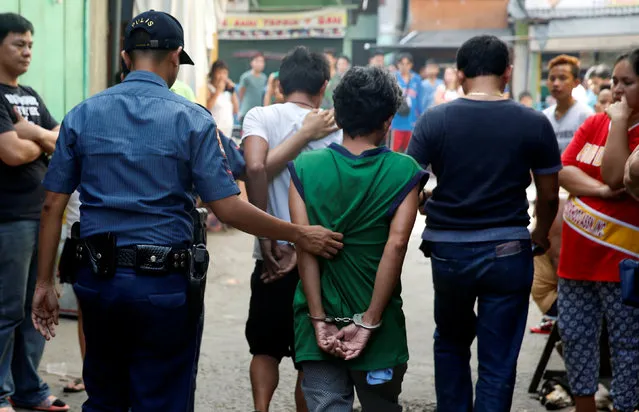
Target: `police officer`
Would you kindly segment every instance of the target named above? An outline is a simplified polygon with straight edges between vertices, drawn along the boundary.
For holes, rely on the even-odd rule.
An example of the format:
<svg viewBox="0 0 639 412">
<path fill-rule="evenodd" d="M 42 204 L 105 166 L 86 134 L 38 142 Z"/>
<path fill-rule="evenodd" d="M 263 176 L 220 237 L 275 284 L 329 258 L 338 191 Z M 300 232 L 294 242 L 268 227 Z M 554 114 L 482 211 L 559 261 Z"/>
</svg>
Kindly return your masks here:
<svg viewBox="0 0 639 412">
<path fill-rule="evenodd" d="M 135 17 L 126 29 L 122 56 L 131 72 L 124 82 L 84 101 L 65 117 L 44 185 L 47 190 L 41 221 L 38 276 L 32 316 L 35 327 L 48 339 L 54 336 L 58 318 L 58 296 L 54 287 L 53 268 L 60 235 L 62 215 L 71 193 L 80 185 L 81 203 L 80 239 L 76 255 L 81 264 L 74 287 L 83 313 L 87 350 L 84 366 L 84 376 L 88 398 L 82 411 L 193 411 L 196 368 L 202 331 L 202 315 L 191 310 L 194 294 L 190 285 L 192 223 L 191 216 L 196 192 L 221 220 L 253 235 L 290 241 L 314 254 L 329 257 L 341 248 L 341 235 L 319 227 L 297 226 L 274 218 L 238 198 L 239 191 L 233 179 L 216 133 L 216 125 L 207 111 L 168 90 L 177 77 L 180 64 L 194 64 L 183 48 L 183 31 L 178 21 L 168 14 L 151 10 Z"/>
</svg>

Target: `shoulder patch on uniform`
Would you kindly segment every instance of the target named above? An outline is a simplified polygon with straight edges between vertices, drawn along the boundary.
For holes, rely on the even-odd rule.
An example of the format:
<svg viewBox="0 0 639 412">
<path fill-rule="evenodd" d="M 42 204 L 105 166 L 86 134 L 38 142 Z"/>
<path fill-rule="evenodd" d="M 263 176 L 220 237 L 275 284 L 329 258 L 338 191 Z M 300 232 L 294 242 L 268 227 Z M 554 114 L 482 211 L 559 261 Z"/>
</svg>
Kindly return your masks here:
<svg viewBox="0 0 639 412">
<path fill-rule="evenodd" d="M 211 114 L 211 113 L 207 108 L 200 104 L 199 103 L 195 103 L 195 104 L 203 109 L 208 113 Z"/>
</svg>

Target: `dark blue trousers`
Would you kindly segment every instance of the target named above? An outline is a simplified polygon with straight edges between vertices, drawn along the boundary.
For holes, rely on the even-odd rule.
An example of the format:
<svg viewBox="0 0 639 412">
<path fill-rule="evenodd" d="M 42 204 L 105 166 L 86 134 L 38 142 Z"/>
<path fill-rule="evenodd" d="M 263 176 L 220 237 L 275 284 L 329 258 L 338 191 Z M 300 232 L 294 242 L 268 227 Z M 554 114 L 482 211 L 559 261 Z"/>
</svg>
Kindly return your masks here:
<svg viewBox="0 0 639 412">
<path fill-rule="evenodd" d="M 437 405 L 438 412 L 510 412 L 516 375 L 516 365 L 525 329 L 533 274 L 533 262 L 530 241 L 499 241 L 475 243 L 431 243 L 431 258 L 435 296 L 435 314 L 436 328 L 434 344 Z M 474 402 L 470 367 L 471 345 L 476 336 L 479 368 Z"/>
<path fill-rule="evenodd" d="M 198 320 L 189 319 L 187 307 L 187 280 L 184 275 L 174 274 L 163 276 L 140 276 L 127 269 L 120 269 L 112 279 L 99 279 L 87 269 L 81 271 L 74 287 L 82 310 L 87 349 L 83 372 L 88 399 L 83 406 L 83 412 L 145 412 L 156 411 L 189 412 L 194 411 L 194 397 L 197 365 L 202 334 L 203 317 Z"/>
</svg>

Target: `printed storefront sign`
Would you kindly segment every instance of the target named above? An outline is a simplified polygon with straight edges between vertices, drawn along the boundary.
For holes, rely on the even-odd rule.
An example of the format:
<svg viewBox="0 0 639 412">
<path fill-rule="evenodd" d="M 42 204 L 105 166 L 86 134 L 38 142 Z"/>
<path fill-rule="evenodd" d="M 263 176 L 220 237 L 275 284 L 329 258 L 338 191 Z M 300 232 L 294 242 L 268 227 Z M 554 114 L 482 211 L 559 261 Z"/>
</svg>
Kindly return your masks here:
<svg viewBox="0 0 639 412">
<path fill-rule="evenodd" d="M 239 14 L 228 14 L 222 24 L 218 33 L 220 40 L 270 40 L 304 38 L 340 38 L 344 37 L 347 25 L 347 13 L 345 9 L 324 9 L 315 11 L 301 13 L 261 13 Z"/>
</svg>

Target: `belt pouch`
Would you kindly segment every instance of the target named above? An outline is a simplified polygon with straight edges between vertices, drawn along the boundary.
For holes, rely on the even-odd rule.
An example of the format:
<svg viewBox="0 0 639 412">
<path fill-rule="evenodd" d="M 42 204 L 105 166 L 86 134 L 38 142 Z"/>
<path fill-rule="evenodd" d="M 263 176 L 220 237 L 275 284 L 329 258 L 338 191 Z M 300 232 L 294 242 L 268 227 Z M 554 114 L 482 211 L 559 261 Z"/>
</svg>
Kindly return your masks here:
<svg viewBox="0 0 639 412">
<path fill-rule="evenodd" d="M 88 260 L 93 273 L 97 276 L 104 278 L 112 278 L 115 274 L 117 263 L 117 252 L 116 248 L 117 240 L 115 234 L 109 232 L 108 233 L 91 236 L 85 239 L 84 243 L 87 250 Z"/>
<path fill-rule="evenodd" d="M 172 248 L 164 246 L 144 245 L 135 245 L 136 255 L 136 270 L 149 275 L 159 275 L 168 273 L 169 263 L 168 261 Z"/>
</svg>

